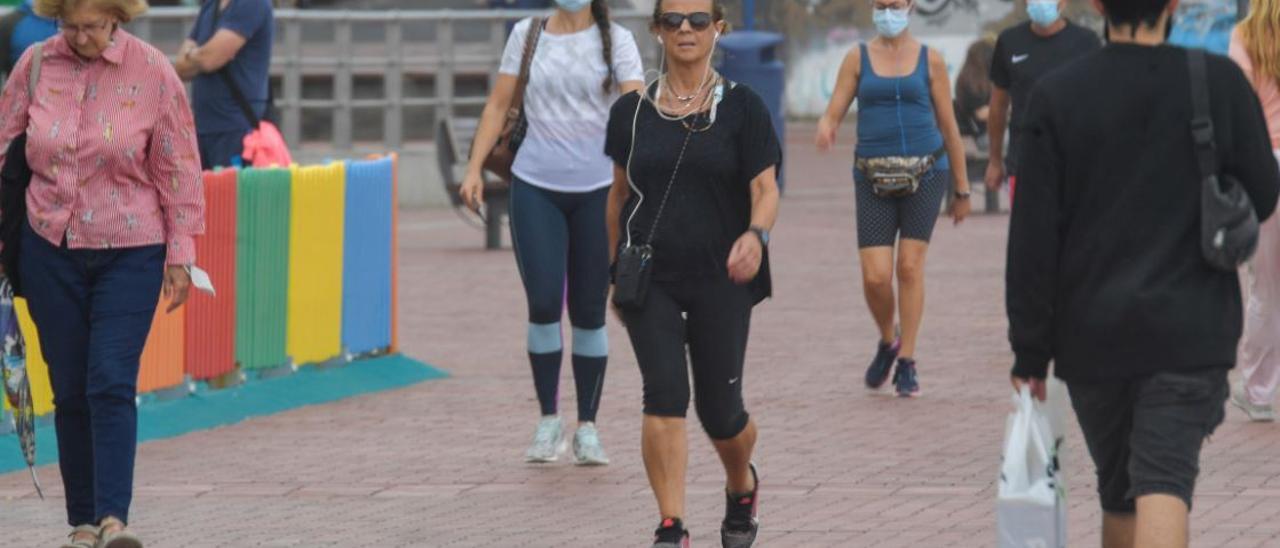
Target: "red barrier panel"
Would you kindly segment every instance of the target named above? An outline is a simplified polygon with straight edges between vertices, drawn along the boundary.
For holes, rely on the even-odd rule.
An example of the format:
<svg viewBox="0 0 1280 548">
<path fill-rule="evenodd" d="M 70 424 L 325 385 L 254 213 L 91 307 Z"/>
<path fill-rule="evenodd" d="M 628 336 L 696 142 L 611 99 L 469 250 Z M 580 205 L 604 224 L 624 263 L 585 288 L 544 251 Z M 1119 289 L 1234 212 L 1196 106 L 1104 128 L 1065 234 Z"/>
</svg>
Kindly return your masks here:
<svg viewBox="0 0 1280 548">
<path fill-rule="evenodd" d="M 205 172 L 204 177 L 206 212 L 206 233 L 196 238 L 197 265 L 208 272 L 216 291 L 216 297 L 193 289 L 187 304 L 185 359 L 186 372 L 195 380 L 212 379 L 233 371 L 235 366 L 236 300 L 237 172 L 233 169 L 224 169 L 216 172 Z"/>
</svg>

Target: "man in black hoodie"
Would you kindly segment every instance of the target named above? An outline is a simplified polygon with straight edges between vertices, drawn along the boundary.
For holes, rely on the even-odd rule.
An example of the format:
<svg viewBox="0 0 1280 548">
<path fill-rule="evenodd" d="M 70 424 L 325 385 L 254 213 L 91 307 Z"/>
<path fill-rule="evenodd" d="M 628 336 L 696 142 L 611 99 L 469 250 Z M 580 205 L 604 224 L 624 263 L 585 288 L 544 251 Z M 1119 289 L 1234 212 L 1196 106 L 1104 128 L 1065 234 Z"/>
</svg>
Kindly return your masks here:
<svg viewBox="0 0 1280 548">
<path fill-rule="evenodd" d="M 1105 547 L 1187 547 L 1189 513 L 1202 442 L 1222 421 L 1228 391 L 1227 372 L 1233 365 L 1242 328 L 1241 294 L 1236 274 L 1215 269 L 1202 256 L 1200 245 L 1201 180 L 1190 129 L 1192 114 L 1191 84 L 1186 51 L 1164 44 L 1177 0 L 1093 0 L 1109 22 L 1109 45 L 1044 77 L 1031 92 L 1020 150 L 1019 189 L 1011 221 L 1007 270 L 1007 305 L 1015 364 L 1012 375 L 1015 388 L 1027 383 L 1042 400 L 1049 362 L 1067 385 L 1098 475 Z M 1261 220 L 1272 214 L 1280 194 L 1280 176 L 1259 102 L 1243 73 L 1226 58 L 1210 55 L 1206 68 L 1219 165 L 1242 183 Z"/>
</svg>

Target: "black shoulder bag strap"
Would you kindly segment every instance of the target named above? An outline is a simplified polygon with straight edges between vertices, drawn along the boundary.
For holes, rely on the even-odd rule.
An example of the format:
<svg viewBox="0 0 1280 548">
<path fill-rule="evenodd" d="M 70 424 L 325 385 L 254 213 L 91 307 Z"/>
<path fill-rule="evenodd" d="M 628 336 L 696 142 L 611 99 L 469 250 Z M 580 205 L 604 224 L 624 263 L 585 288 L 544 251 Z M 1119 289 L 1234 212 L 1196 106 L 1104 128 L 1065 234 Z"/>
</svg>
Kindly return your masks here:
<svg viewBox="0 0 1280 548">
<path fill-rule="evenodd" d="M 255 113 L 251 105 L 233 78 L 230 72 L 230 64 L 235 61 L 233 59 L 216 71 L 230 91 L 234 99 L 253 129 L 257 129 L 260 123 L 259 117 Z M 211 0 L 214 4 L 212 31 L 210 38 L 217 33 L 222 9 L 222 0 Z"/>
<path fill-rule="evenodd" d="M 1189 48 L 1187 50 L 1191 84 L 1192 105 L 1193 109 L 1191 125 L 1196 157 L 1200 171 L 1201 179 L 1205 180 L 1218 175 L 1218 165 L 1215 140 L 1215 130 L 1210 111 L 1210 101 L 1207 83 L 1207 73 L 1205 53 L 1199 49 Z"/>
</svg>

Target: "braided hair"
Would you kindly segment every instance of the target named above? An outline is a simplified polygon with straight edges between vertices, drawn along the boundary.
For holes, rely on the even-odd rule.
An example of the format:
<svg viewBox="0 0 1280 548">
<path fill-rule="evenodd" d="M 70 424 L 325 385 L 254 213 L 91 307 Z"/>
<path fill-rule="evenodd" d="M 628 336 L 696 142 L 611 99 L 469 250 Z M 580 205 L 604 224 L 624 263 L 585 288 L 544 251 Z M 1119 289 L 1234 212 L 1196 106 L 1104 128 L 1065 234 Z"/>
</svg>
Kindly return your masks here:
<svg viewBox="0 0 1280 548">
<path fill-rule="evenodd" d="M 607 73 L 602 85 L 605 94 L 611 93 L 615 86 L 615 74 L 613 64 L 613 48 L 609 10 L 606 0 L 592 0 L 590 7 L 592 16 L 599 29 L 601 35 L 603 58 L 607 68 Z"/>
</svg>

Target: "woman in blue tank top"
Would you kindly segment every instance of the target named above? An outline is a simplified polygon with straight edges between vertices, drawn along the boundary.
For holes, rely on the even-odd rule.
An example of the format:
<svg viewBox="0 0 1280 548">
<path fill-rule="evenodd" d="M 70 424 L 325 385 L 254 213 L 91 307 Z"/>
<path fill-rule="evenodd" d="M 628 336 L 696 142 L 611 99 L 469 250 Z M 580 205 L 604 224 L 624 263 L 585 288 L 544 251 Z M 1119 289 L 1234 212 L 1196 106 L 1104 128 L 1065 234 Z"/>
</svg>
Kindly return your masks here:
<svg viewBox="0 0 1280 548">
<path fill-rule="evenodd" d="M 924 263 L 929 241 L 950 181 L 956 200 L 951 211 L 957 224 L 969 214 L 969 190 L 962 143 L 953 108 L 949 78 L 943 57 L 913 38 L 907 29 L 914 2 L 907 0 L 874 0 L 874 19 L 880 36 L 850 51 L 842 65 L 829 107 L 820 121 L 816 141 L 822 151 L 832 147 L 840 124 L 856 97 L 859 106 L 856 155 L 859 160 L 892 157 L 935 157 L 937 163 L 921 177 L 918 188 L 907 196 L 880 197 L 858 167 L 854 171 L 859 252 L 865 296 L 882 338 L 865 378 L 868 388 L 879 389 L 892 376 L 898 396 L 909 397 L 920 395 L 914 352 L 924 307 Z M 895 244 L 899 294 L 894 294 Z M 895 328 L 895 314 L 901 315 L 901 339 Z"/>
</svg>

